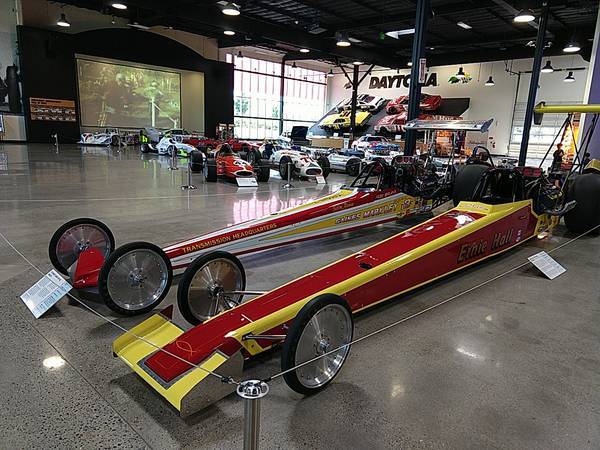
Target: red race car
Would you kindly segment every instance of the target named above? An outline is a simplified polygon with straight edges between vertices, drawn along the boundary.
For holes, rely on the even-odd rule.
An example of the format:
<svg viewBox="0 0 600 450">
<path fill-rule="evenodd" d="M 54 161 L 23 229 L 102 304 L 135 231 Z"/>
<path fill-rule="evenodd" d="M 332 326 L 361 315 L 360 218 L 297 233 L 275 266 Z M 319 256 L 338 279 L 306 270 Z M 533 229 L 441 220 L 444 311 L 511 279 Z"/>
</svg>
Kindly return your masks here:
<svg viewBox="0 0 600 450">
<path fill-rule="evenodd" d="M 431 95 L 422 93 L 420 103 L 420 110 L 425 111 L 433 111 L 439 108 L 442 101 L 442 97 L 438 95 Z M 408 104 L 409 96 L 402 96 L 387 103 L 386 110 L 387 114 L 397 114 L 403 111 L 408 111 Z"/>
<path fill-rule="evenodd" d="M 218 140 L 200 135 L 190 135 L 183 140 L 184 143 L 191 145 L 199 149 L 203 149 L 207 151 L 213 150 L 218 146 L 220 142 Z"/>
<path fill-rule="evenodd" d="M 256 164 L 251 164 L 247 161 L 241 158 L 234 152 L 229 144 L 225 143 L 219 145 L 214 153 L 208 153 L 208 158 L 204 167 L 204 174 L 207 181 L 214 182 L 220 177 L 234 182 L 236 178 L 255 178 L 260 182 L 268 182 L 270 175 L 270 168 L 268 162 L 258 159 Z"/>
<path fill-rule="evenodd" d="M 374 131 L 378 133 L 385 133 L 396 134 L 404 132 L 404 126 L 407 121 L 407 111 L 402 111 L 401 113 L 384 116 L 374 127 Z M 430 120 L 433 116 L 426 114 L 420 114 L 418 118 L 421 120 Z"/>
</svg>

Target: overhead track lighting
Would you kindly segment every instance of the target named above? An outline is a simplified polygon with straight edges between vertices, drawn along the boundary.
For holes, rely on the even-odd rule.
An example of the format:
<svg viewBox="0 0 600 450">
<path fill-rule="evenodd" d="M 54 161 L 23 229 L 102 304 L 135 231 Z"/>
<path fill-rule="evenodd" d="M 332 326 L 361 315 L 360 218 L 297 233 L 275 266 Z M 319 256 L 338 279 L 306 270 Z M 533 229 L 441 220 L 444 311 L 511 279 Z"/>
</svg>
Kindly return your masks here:
<svg viewBox="0 0 600 450">
<path fill-rule="evenodd" d="M 485 86 L 490 87 L 495 85 L 495 83 L 491 75 L 490 75 L 488 79 L 485 83 Z"/>
<path fill-rule="evenodd" d="M 347 47 L 351 46 L 351 43 L 347 34 L 343 33 L 338 33 L 337 36 L 337 40 L 336 45 L 339 47 Z"/>
<path fill-rule="evenodd" d="M 121 10 L 126 10 L 128 6 L 123 3 L 117 2 L 112 2 L 111 5 L 113 8 Z"/>
<path fill-rule="evenodd" d="M 545 65 L 541 70 L 542 73 L 550 73 L 554 72 L 554 68 L 552 67 L 551 62 L 552 61 L 548 60 Z"/>
<path fill-rule="evenodd" d="M 224 6 L 222 10 L 222 13 L 229 16 L 236 16 L 240 15 L 240 9 L 235 3 L 229 2 L 224 5 Z"/>
<path fill-rule="evenodd" d="M 573 71 L 569 71 L 567 76 L 565 77 L 563 81 L 567 83 L 571 83 L 576 81 L 573 75 Z"/>
<path fill-rule="evenodd" d="M 575 53 L 580 51 L 581 49 L 578 43 L 571 41 L 563 48 L 563 52 L 568 53 Z"/>
<path fill-rule="evenodd" d="M 231 30 L 225 30 L 223 31 L 224 35 L 230 36 L 234 36 L 236 34 L 235 31 Z"/>
<path fill-rule="evenodd" d="M 57 21 L 56 24 L 61 27 L 70 27 L 71 25 L 69 21 L 67 19 L 65 14 L 61 12 L 60 17 Z"/>
<path fill-rule="evenodd" d="M 456 75 L 457 78 L 459 79 L 463 79 L 465 76 L 465 74 L 462 66 L 460 66 L 458 71 Z"/>
<path fill-rule="evenodd" d="M 528 9 L 523 9 L 514 17 L 513 21 L 517 23 L 527 23 L 532 21 L 535 20 L 535 17 L 532 10 Z"/>
</svg>

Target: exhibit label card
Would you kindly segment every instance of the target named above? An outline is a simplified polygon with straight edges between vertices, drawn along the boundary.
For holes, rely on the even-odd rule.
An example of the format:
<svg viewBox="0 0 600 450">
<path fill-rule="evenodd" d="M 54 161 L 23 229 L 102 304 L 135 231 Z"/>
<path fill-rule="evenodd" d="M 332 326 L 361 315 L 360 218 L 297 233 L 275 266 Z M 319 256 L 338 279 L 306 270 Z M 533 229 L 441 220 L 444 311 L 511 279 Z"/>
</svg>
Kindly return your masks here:
<svg viewBox="0 0 600 450">
<path fill-rule="evenodd" d="M 72 289 L 72 286 L 61 276 L 54 270 L 51 270 L 34 285 L 25 292 L 20 297 L 25 304 L 31 311 L 35 318 L 39 318 L 55 304 L 66 294 Z"/>
<path fill-rule="evenodd" d="M 326 181 L 324 177 L 322 176 L 316 176 L 316 180 L 317 184 L 326 184 Z"/>
<path fill-rule="evenodd" d="M 257 187 L 258 185 L 256 178 L 236 178 L 237 183 L 239 188 L 240 187 Z"/>
<path fill-rule="evenodd" d="M 551 280 L 557 277 L 567 270 L 563 267 L 555 260 L 549 255 L 543 251 L 529 257 L 529 261 L 534 265 L 546 276 Z"/>
</svg>

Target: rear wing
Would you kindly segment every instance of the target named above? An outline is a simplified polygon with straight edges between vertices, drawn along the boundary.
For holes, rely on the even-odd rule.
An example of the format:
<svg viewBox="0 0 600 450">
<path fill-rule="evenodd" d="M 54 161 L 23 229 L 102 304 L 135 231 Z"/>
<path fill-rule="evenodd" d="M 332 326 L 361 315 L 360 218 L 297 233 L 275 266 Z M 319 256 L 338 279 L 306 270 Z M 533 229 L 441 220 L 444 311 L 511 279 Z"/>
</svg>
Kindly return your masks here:
<svg viewBox="0 0 600 450">
<path fill-rule="evenodd" d="M 534 123 L 537 125 L 541 125 L 544 113 L 561 114 L 570 114 L 578 112 L 580 113 L 595 114 L 600 114 L 600 104 L 565 104 L 549 105 L 544 102 L 539 102 L 534 109 Z"/>
<path fill-rule="evenodd" d="M 420 131 L 429 130 L 469 131 L 478 131 L 483 133 L 487 131 L 495 119 L 481 120 L 431 120 L 413 119 L 405 124 L 404 128 L 407 130 L 416 130 Z"/>
</svg>

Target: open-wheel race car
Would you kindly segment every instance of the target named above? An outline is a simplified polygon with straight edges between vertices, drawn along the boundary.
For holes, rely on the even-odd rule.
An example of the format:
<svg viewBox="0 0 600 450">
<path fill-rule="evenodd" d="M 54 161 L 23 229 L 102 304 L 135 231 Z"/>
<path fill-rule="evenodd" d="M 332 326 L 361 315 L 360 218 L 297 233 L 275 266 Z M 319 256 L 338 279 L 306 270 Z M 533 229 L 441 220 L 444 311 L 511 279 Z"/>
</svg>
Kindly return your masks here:
<svg viewBox="0 0 600 450">
<path fill-rule="evenodd" d="M 452 209 L 383 241 L 244 302 L 246 279 L 242 264 L 232 255 L 222 252 L 206 255 L 188 267 L 178 294 L 178 305 L 185 318 L 197 326 L 185 331 L 171 321 L 168 312 L 155 315 L 113 341 L 113 352 L 184 416 L 203 408 L 234 391 L 235 385 L 225 383 L 231 378 L 241 380 L 244 360 L 281 345 L 281 368 L 284 379 L 290 388 L 302 394 L 313 394 L 325 388 L 340 371 L 349 353 L 353 335 L 353 315 L 452 273 L 481 262 L 534 238 L 546 235 L 556 226 L 562 215 L 573 210 L 574 201 L 566 201 L 561 190 L 547 179 L 539 168 L 500 168 L 484 164 L 474 185 L 471 176 L 478 164 L 465 165 L 455 182 L 467 181 L 473 187 L 468 199 L 454 198 L 458 205 Z M 377 162 L 367 166 L 361 186 L 371 186 L 372 173 L 382 170 L 386 163 Z M 150 340 L 157 348 L 135 336 Z M 208 266 L 209 261 L 215 264 L 214 270 Z"/>
<path fill-rule="evenodd" d="M 299 206 L 193 238 L 162 248 L 148 242 L 134 242 L 115 249 L 115 240 L 109 228 L 97 220 L 85 218 L 69 221 L 55 232 L 49 244 L 49 257 L 55 268 L 68 277 L 76 290 L 91 291 L 99 294 L 108 307 L 119 313 L 127 315 L 139 314 L 154 308 L 164 299 L 171 285 L 174 270 L 183 269 L 189 266 L 224 267 L 227 271 L 228 258 L 203 258 L 210 251 L 227 251 L 236 255 L 269 249 L 297 242 L 324 237 L 401 219 L 405 217 L 429 211 L 439 203 L 448 199 L 448 185 L 436 177 L 434 172 L 426 169 L 423 161 L 414 158 L 401 161 L 395 167 L 379 161 L 363 168 L 363 172 L 351 184 L 334 193 Z M 180 286 L 181 292 L 194 291 L 196 269 L 184 273 Z M 187 315 L 189 319 L 200 313 L 195 310 Z"/>
<path fill-rule="evenodd" d="M 84 145 L 114 146 L 120 145 L 121 141 L 120 135 L 118 130 L 114 128 L 108 128 L 100 132 L 88 133 L 90 132 L 82 133 L 80 140 L 78 143 Z"/>
<path fill-rule="evenodd" d="M 219 144 L 214 152 L 209 152 L 204 167 L 204 171 L 205 179 L 210 182 L 215 182 L 220 178 L 230 181 L 234 181 L 239 178 L 255 178 L 260 182 L 267 182 L 270 177 L 270 169 L 268 163 L 260 158 L 254 158 L 251 163 L 247 159 L 243 159 L 235 152 L 234 152 L 229 144 Z"/>
<path fill-rule="evenodd" d="M 268 154 L 263 153 L 264 158 L 268 156 L 269 165 L 277 170 L 284 181 L 289 177 L 287 176 L 313 179 L 318 176 L 322 176 L 326 179 L 330 172 L 330 163 L 326 156 L 321 156 L 314 160 L 309 154 L 302 151 L 282 148 L 278 148 Z"/>
</svg>

